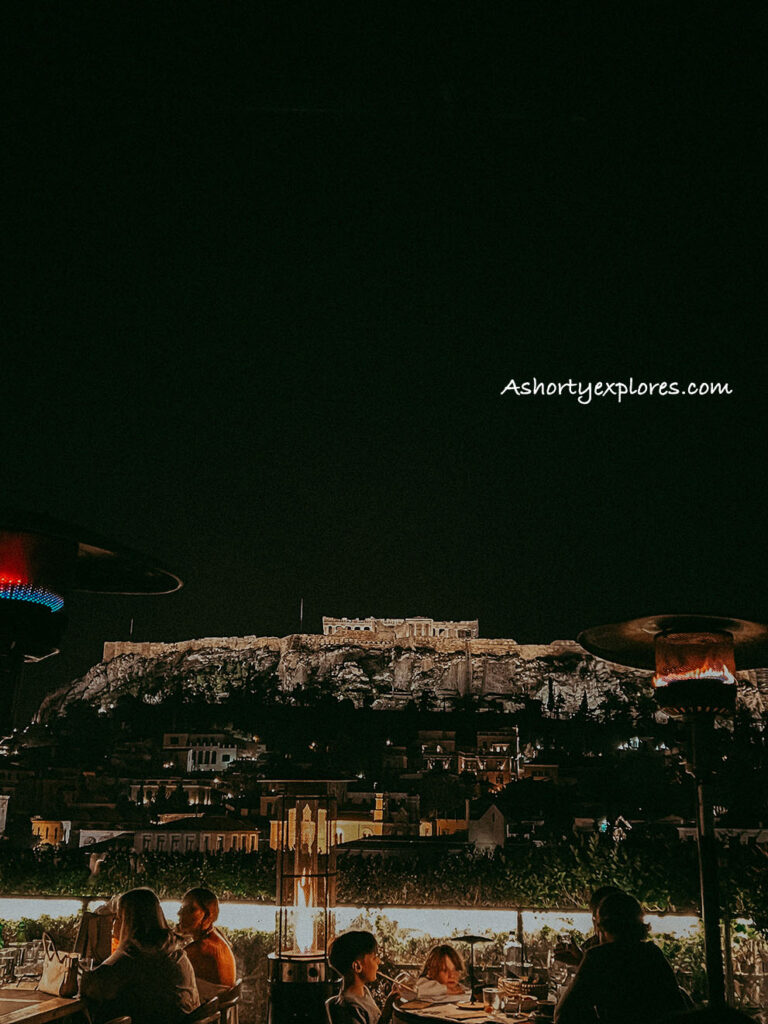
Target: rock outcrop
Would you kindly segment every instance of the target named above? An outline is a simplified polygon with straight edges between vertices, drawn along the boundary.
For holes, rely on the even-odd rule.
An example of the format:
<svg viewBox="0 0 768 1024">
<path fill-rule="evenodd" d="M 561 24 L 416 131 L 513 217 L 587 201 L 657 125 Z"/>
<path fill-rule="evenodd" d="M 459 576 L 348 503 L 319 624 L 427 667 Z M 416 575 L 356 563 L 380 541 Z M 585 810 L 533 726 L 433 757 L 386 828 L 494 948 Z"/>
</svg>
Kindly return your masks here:
<svg viewBox="0 0 768 1024">
<path fill-rule="evenodd" d="M 530 697 L 566 715 L 575 712 L 585 698 L 593 711 L 611 693 L 634 704 L 643 693 L 650 694 L 650 673 L 619 667 L 596 659 L 571 640 L 531 646 L 504 639 L 392 639 L 354 633 L 342 635 L 292 635 L 282 638 L 268 637 L 206 638 L 171 644 L 106 643 L 104 659 L 80 679 L 46 697 L 38 713 L 38 721 L 59 713 L 69 703 L 80 700 L 108 707 L 126 693 L 155 704 L 176 687 L 217 704 L 239 689 L 256 692 L 276 691 L 295 696 L 317 689 L 375 708 L 399 708 L 414 700 L 424 706 L 449 707 L 468 697 L 512 711 Z M 745 672 L 740 687 L 740 699 L 755 715 L 767 708 L 762 679 Z"/>
</svg>

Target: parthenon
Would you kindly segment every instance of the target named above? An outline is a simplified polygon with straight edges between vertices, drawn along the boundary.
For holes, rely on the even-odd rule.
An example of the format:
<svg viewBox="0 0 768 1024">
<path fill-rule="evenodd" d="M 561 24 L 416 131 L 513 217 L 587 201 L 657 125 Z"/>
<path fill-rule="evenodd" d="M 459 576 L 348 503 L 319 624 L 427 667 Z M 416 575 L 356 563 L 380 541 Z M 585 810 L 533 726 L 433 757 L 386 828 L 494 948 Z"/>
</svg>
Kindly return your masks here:
<svg viewBox="0 0 768 1024">
<path fill-rule="evenodd" d="M 446 637 L 464 639 L 479 638 L 479 620 L 437 621 L 427 617 L 418 616 L 403 618 L 339 618 L 323 616 L 323 634 L 328 635 L 345 632 L 371 632 L 384 636 L 395 638 L 418 637 Z"/>
</svg>

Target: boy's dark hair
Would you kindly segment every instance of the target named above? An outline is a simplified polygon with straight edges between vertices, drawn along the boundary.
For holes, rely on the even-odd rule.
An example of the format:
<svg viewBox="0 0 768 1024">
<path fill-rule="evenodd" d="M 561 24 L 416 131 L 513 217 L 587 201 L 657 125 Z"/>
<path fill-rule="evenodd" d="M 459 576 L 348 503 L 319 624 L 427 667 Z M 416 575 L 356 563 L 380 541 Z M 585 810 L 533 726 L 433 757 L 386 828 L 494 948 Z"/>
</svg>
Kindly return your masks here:
<svg viewBox="0 0 768 1024">
<path fill-rule="evenodd" d="M 377 949 L 377 943 L 375 937 L 372 933 L 364 931 L 349 931 L 337 937 L 332 943 L 329 954 L 329 962 L 336 972 L 343 976 L 349 973 L 355 960 L 369 953 L 375 953 Z"/>
</svg>

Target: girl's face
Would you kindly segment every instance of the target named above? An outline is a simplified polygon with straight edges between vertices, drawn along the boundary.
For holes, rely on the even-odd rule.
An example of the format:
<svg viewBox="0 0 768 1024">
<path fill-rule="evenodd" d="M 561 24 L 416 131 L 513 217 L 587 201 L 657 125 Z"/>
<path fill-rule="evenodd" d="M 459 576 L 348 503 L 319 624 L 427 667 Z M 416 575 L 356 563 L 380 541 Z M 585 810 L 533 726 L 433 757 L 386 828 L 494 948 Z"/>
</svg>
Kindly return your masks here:
<svg viewBox="0 0 768 1024">
<path fill-rule="evenodd" d="M 459 973 L 454 963 L 448 956 L 444 956 L 434 969 L 433 978 L 442 984 L 449 988 L 454 987 L 458 984 L 459 978 Z"/>
</svg>

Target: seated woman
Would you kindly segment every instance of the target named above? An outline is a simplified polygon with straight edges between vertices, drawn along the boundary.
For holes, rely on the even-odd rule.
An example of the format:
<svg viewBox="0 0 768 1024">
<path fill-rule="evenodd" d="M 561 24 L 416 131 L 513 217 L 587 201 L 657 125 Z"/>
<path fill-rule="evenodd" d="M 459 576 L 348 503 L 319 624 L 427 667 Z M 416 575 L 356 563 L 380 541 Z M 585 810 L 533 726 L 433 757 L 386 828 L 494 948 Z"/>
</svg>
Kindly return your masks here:
<svg viewBox="0 0 768 1024">
<path fill-rule="evenodd" d="M 460 955 L 451 945 L 443 944 L 432 948 L 427 956 L 420 976 L 413 986 L 413 990 L 418 998 L 435 999 L 465 995 L 466 991 L 458 981 L 464 972 L 464 964 Z"/>
<path fill-rule="evenodd" d="M 236 965 L 234 955 L 227 941 L 214 926 L 219 914 L 219 905 L 217 897 L 211 890 L 204 888 L 192 888 L 184 894 L 179 912 L 179 932 L 193 940 L 184 948 L 194 970 L 201 997 L 207 998 L 224 988 L 231 988 L 236 982 Z"/>
<path fill-rule="evenodd" d="M 84 974 L 81 983 L 81 993 L 87 1002 L 96 1024 L 124 1015 L 142 1024 L 176 1024 L 200 1004 L 192 966 L 179 941 L 167 923 L 155 893 L 147 888 L 137 888 L 123 894 L 117 902 L 116 931 L 118 942 L 116 950 L 98 967 Z"/>
<path fill-rule="evenodd" d="M 643 911 L 637 900 L 622 891 L 605 896 L 597 910 L 595 927 L 601 943 L 588 949 L 571 984 L 556 1007 L 554 1018 L 557 1024 L 630 1024 L 652 1024 L 685 1007 L 683 995 L 677 985 L 672 969 L 657 946 L 646 940 L 649 927 L 643 920 Z"/>
</svg>

